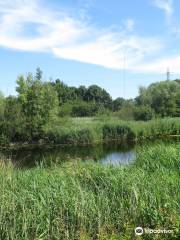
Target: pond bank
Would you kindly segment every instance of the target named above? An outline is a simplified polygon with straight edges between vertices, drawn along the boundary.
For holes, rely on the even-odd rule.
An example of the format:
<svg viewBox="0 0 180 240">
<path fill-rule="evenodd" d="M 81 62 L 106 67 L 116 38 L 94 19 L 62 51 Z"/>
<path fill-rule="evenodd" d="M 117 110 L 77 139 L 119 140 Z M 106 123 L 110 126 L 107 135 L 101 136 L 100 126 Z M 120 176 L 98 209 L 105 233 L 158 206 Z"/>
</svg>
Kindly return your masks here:
<svg viewBox="0 0 180 240">
<path fill-rule="evenodd" d="M 63 125 L 58 125 L 54 124 L 46 127 L 43 134 L 35 141 L 32 140 L 28 142 L 24 143 L 22 141 L 14 143 L 1 145 L 0 148 L 23 148 L 37 146 L 41 147 L 46 147 L 46 145 L 52 146 L 59 145 L 65 145 L 70 146 L 74 145 L 78 146 L 89 145 L 95 145 L 101 143 L 112 142 L 133 143 L 140 142 L 146 140 L 152 140 L 170 138 L 180 138 L 180 118 L 166 119 L 160 119 L 152 120 L 147 122 L 125 121 L 121 121 L 117 119 L 113 118 L 107 119 L 102 120 L 97 118 L 84 119 L 83 118 L 79 119 L 74 118 L 68 121 Z"/>
</svg>

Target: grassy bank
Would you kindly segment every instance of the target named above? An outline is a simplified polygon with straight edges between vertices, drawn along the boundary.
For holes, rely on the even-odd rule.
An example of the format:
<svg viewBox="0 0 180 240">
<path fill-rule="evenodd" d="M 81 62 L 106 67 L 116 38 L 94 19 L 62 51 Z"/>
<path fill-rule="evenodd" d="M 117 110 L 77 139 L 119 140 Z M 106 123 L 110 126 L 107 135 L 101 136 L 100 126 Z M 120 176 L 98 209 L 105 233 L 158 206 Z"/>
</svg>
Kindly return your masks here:
<svg viewBox="0 0 180 240">
<path fill-rule="evenodd" d="M 172 118 L 156 119 L 149 121 L 126 121 L 120 120 L 116 117 L 100 116 L 102 117 L 76 118 L 60 118 L 53 121 L 45 125 L 40 133 L 34 138 L 30 139 L 26 136 L 21 136 L 21 134 L 14 132 L 18 140 L 9 139 L 4 135 L 0 139 L 0 148 L 8 148 L 10 147 L 15 148 L 20 147 L 41 144 L 39 145 L 48 144 L 81 145 L 90 145 L 99 143 L 116 141 L 125 143 L 130 142 L 138 142 L 146 140 L 151 140 L 162 139 L 171 137 L 180 138 L 180 118 Z"/>
<path fill-rule="evenodd" d="M 147 139 L 152 139 L 165 138 L 172 135 L 180 136 L 180 119 L 178 118 L 157 119 L 146 122 L 140 121 L 122 121 L 115 118 L 102 117 L 98 118 L 77 118 L 67 119 L 63 122 L 51 125 L 46 126 L 45 130 L 46 141 L 48 141 L 60 144 L 91 144 L 99 142 L 105 142 L 114 140 L 123 141 L 139 141 Z"/>
<path fill-rule="evenodd" d="M 18 170 L 14 170 L 10 163 L 8 166 L 1 163 L 0 179 L 1 190 L 0 201 L 1 210 L 0 215 L 0 240 L 48 239 L 85 240 L 98 239 L 105 240 L 134 239 L 134 228 L 137 226 L 156 229 L 173 229 L 174 235 L 160 235 L 155 238 L 155 235 L 144 235 L 142 239 L 178 239 L 178 230 L 180 226 L 180 209 L 178 204 L 180 201 L 179 187 L 180 183 L 179 177 L 180 167 L 180 147 L 177 143 L 168 145 L 160 144 L 152 147 L 144 147 L 139 149 L 137 159 L 134 165 L 127 167 L 119 167 L 105 166 L 91 163 L 67 163 L 58 168 L 50 168 L 48 169 L 40 168 L 23 171 Z"/>
</svg>

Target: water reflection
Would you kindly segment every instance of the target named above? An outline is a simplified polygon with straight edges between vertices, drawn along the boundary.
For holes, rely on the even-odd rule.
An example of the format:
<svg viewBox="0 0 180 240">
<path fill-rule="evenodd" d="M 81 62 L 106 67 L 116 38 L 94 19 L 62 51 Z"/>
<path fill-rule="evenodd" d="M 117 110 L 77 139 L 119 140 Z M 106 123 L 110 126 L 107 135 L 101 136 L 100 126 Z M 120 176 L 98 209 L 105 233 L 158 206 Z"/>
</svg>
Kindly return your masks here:
<svg viewBox="0 0 180 240">
<path fill-rule="evenodd" d="M 53 163 L 60 163 L 67 161 L 85 161 L 92 160 L 95 162 L 99 162 L 103 164 L 111 164 L 115 165 L 120 164 L 128 164 L 135 160 L 134 146 L 130 145 L 114 144 L 100 144 L 95 146 L 61 146 L 51 147 L 49 146 L 37 147 L 30 149 L 24 149 L 13 151 L 9 151 L 5 153 L 12 159 L 16 167 L 21 168 L 26 167 L 24 168 L 29 168 L 34 167 L 38 165 L 43 162 L 44 166 L 49 166 Z"/>
<path fill-rule="evenodd" d="M 14 165 L 19 168 L 28 168 L 35 167 L 42 163 L 46 166 L 51 166 L 52 163 L 60 164 L 66 161 L 87 161 L 92 160 L 90 161 L 98 162 L 103 164 L 122 165 L 126 165 L 131 163 L 135 161 L 136 155 L 136 150 L 144 146 L 145 145 L 150 146 L 163 143 L 168 145 L 174 143 L 179 142 L 179 138 L 172 139 L 168 139 L 162 140 L 141 142 L 137 145 L 129 144 L 125 143 L 125 144 L 114 143 L 116 142 L 105 144 L 101 144 L 93 146 L 50 146 L 48 145 L 39 147 L 35 146 L 30 147 L 19 150 L 7 150 L 2 152 L 2 149 L 0 152 L 1 153 L 7 157 L 5 158 L 13 159 Z"/>
<path fill-rule="evenodd" d="M 121 165 L 125 165 L 130 164 L 135 161 L 136 149 L 144 145 L 152 146 L 161 143 L 167 144 L 172 143 L 178 142 L 178 139 L 167 139 L 162 141 L 162 140 L 151 142 L 153 141 L 148 141 L 140 143 L 136 146 L 131 144 L 113 143 L 94 145 L 96 146 L 61 146 L 63 145 L 55 146 L 44 145 L 42 146 L 32 146 L 27 148 L 16 150 L 12 150 L 0 151 L 5 157 L 9 159 L 13 159 L 14 165 L 18 168 L 30 168 L 35 167 L 41 164 L 48 167 L 54 164 L 60 164 L 66 161 L 87 161 L 92 160 L 90 161 L 98 162 L 104 164 Z"/>
<path fill-rule="evenodd" d="M 135 151 L 130 150 L 132 151 L 122 152 L 114 152 L 110 154 L 108 154 L 103 158 L 100 160 L 101 163 L 106 165 L 108 164 L 116 166 L 121 165 L 127 165 L 134 162 L 135 158 Z"/>
</svg>

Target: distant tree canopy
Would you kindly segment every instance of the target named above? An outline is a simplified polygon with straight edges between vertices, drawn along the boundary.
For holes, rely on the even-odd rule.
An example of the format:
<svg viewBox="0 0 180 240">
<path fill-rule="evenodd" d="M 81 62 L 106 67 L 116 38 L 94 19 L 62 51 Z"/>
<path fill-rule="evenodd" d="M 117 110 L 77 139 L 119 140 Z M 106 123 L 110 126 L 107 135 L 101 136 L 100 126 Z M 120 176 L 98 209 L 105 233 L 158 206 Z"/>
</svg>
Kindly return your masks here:
<svg viewBox="0 0 180 240">
<path fill-rule="evenodd" d="M 92 101 L 97 103 L 100 104 L 104 105 L 106 107 L 110 107 L 111 102 L 112 104 L 112 98 L 111 100 L 110 94 L 103 89 L 96 85 L 93 85 L 89 87 L 86 92 L 84 98 L 84 100 L 89 102 Z"/>
<path fill-rule="evenodd" d="M 180 84 L 180 79 L 177 79 L 173 80 Z"/>
<path fill-rule="evenodd" d="M 78 88 L 74 87 L 70 87 L 68 86 L 58 79 L 52 84 L 54 86 L 58 94 L 59 102 L 60 105 L 69 101 L 84 100 L 82 101 L 89 102 L 94 102 L 98 104 L 101 104 L 106 107 L 110 107 L 112 100 L 112 99 L 107 91 L 96 85 L 92 85 L 88 88 L 84 87 L 86 86 L 81 86 Z"/>
<path fill-rule="evenodd" d="M 121 110 L 121 109 L 125 103 L 127 101 L 123 98 L 118 97 L 118 98 L 113 101 L 113 111 L 116 111 Z"/>
<path fill-rule="evenodd" d="M 148 88 L 141 87 L 139 91 L 139 95 L 136 99 L 138 105 L 143 106 L 148 106 L 152 108 L 155 112 L 155 114 L 161 117 L 165 117 L 168 116 L 173 117 L 180 116 L 180 86 L 179 81 L 175 80 L 177 81 L 165 81 L 151 84 Z"/>
<path fill-rule="evenodd" d="M 59 105 L 61 105 L 67 102 L 67 101 L 76 100 L 77 100 L 78 97 L 76 92 L 76 88 L 72 87 L 69 87 L 64 83 L 58 79 L 56 81 L 51 83 L 55 90 L 56 90 L 58 97 L 59 101 Z"/>
<path fill-rule="evenodd" d="M 5 98 L 2 92 L 0 90 L 0 121 L 3 119 L 5 107 Z"/>
<path fill-rule="evenodd" d="M 0 91 L 0 142 L 12 141 L 33 140 L 39 139 L 42 137 L 44 129 L 50 122 L 51 125 L 59 119 L 66 116 L 73 117 L 87 117 L 105 115 L 111 115 L 126 120 L 142 120 L 146 121 L 153 118 L 166 117 L 180 117 L 180 80 L 156 82 L 146 88 L 142 87 L 139 90 L 139 96 L 134 99 L 130 99 L 118 98 L 113 100 L 108 92 L 104 89 L 96 85 L 92 85 L 88 87 L 83 86 L 75 87 L 70 87 L 62 81 L 58 79 L 54 81 L 43 81 L 43 72 L 38 67 L 35 74 L 29 73 L 26 77 L 22 75 L 18 77 L 16 90 L 18 94 L 17 96 L 4 97 Z"/>
<path fill-rule="evenodd" d="M 137 107 L 134 112 L 134 116 L 135 120 L 140 120 L 147 121 L 152 119 L 155 115 L 154 110 L 149 106 L 148 105 L 144 106 L 143 105 L 138 107 Z"/>
<path fill-rule="evenodd" d="M 69 110 L 65 112 L 73 116 L 92 116 L 99 112 L 102 112 L 102 109 L 108 109 L 115 112 L 119 111 L 124 112 L 126 117 L 126 112 L 130 112 L 127 114 L 133 116 L 137 119 L 144 120 L 152 118 L 156 116 L 163 117 L 169 116 L 172 117 L 180 116 L 180 84 L 180 80 L 170 81 L 164 81 L 156 83 L 151 84 L 148 88 L 140 87 L 139 91 L 139 95 L 136 99 L 132 100 L 127 100 L 123 98 L 118 98 L 113 100 L 108 92 L 100 87 L 96 85 L 92 85 L 87 88 L 85 86 L 81 86 L 77 88 L 68 86 L 58 79 L 52 84 L 57 92 L 59 101 L 59 105 L 62 106 L 66 103 L 64 109 Z M 80 114 L 80 110 L 77 111 L 78 106 L 84 109 L 84 114 Z M 97 107 L 93 109 L 93 102 Z M 85 112 L 85 108 L 90 108 Z M 87 103 L 91 104 L 88 107 Z M 76 107 L 74 106 L 76 102 Z M 142 114 L 139 113 L 142 111 Z"/>
</svg>

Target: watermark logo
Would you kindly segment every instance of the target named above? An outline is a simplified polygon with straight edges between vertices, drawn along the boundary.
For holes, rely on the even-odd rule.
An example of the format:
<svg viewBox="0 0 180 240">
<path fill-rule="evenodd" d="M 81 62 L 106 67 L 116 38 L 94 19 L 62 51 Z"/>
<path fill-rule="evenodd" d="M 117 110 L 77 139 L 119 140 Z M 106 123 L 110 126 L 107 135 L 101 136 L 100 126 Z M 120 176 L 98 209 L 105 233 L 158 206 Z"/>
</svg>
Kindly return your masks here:
<svg viewBox="0 0 180 240">
<path fill-rule="evenodd" d="M 167 229 L 156 229 L 144 228 L 144 229 L 141 227 L 136 227 L 135 230 L 135 234 L 138 236 L 140 236 L 144 234 L 173 234 L 174 232 L 173 230 Z"/>
<path fill-rule="evenodd" d="M 142 227 L 136 227 L 135 230 L 135 234 L 139 236 L 143 234 L 143 232 L 144 232 Z"/>
</svg>

